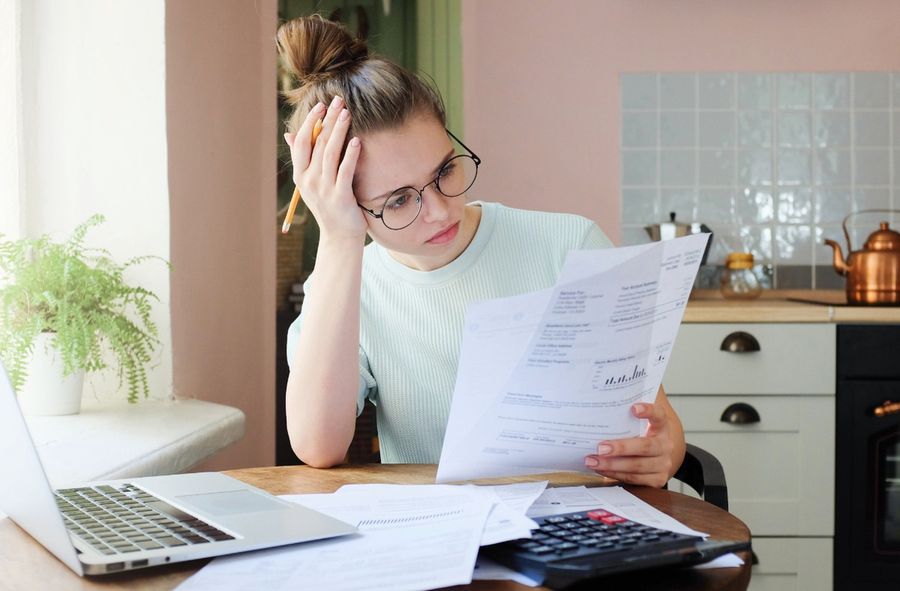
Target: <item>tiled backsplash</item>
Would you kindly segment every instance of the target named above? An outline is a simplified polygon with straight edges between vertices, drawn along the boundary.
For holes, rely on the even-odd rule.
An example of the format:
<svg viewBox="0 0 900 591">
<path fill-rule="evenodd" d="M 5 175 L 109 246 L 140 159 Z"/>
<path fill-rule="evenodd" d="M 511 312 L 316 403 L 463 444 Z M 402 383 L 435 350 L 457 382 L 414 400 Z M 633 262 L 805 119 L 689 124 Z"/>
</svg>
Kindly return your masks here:
<svg viewBox="0 0 900 591">
<path fill-rule="evenodd" d="M 638 73 L 622 75 L 621 185 L 623 242 L 629 245 L 648 241 L 644 225 L 668 220 L 668 212 L 675 211 L 680 222 L 704 222 L 715 232 L 708 265 L 721 265 L 729 251 L 752 251 L 760 264 L 775 266 L 775 287 L 830 287 L 836 284 L 827 272 L 832 260 L 832 249 L 823 245 L 824 238 L 836 239 L 846 247 L 840 223 L 848 213 L 863 209 L 900 207 L 900 73 L 876 72 L 781 73 Z M 895 228 L 900 215 L 864 214 L 850 220 L 852 245 L 857 250 L 882 219 L 890 220 Z"/>
</svg>

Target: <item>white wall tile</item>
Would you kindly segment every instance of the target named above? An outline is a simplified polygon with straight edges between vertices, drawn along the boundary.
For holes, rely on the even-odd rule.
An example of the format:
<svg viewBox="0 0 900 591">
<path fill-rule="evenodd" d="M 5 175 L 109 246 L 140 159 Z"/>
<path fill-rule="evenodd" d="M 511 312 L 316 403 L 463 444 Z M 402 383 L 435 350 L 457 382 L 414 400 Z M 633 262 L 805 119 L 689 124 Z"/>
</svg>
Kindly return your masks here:
<svg viewBox="0 0 900 591">
<path fill-rule="evenodd" d="M 892 179 L 892 183 L 894 187 L 900 187 L 900 147 L 895 143 L 893 151 L 893 163 L 892 168 L 893 172 Z M 897 196 L 896 204 L 900 207 L 900 192 L 898 192 L 896 196 Z"/>
<path fill-rule="evenodd" d="M 810 225 L 778 225 L 775 229 L 774 251 L 776 264 L 803 265 L 808 265 L 812 263 L 812 230 Z"/>
<path fill-rule="evenodd" d="M 777 151 L 777 180 L 780 185 L 808 185 L 812 184 L 811 158 L 811 151 L 806 149 L 780 148 Z"/>
<path fill-rule="evenodd" d="M 740 109 L 768 109 L 772 107 L 772 74 L 738 73 L 738 105 Z"/>
<path fill-rule="evenodd" d="M 699 108 L 704 109 L 733 109 L 734 105 L 735 90 L 734 83 L 734 74 L 730 73 L 701 73 L 698 77 L 698 86 L 699 90 L 698 101 Z"/>
<path fill-rule="evenodd" d="M 654 110 L 649 112 L 627 112 L 623 114 L 622 137 L 622 147 L 655 147 L 657 144 L 657 114 Z"/>
<path fill-rule="evenodd" d="M 814 117 L 815 121 L 814 128 L 815 145 L 821 147 L 845 147 L 850 145 L 851 137 L 851 122 L 850 111 L 842 110 L 835 110 L 831 111 L 820 111 L 816 112 Z"/>
<path fill-rule="evenodd" d="M 735 191 L 730 188 L 713 188 L 701 187 L 698 191 L 698 205 L 697 209 L 698 221 L 704 222 L 715 231 L 714 225 L 718 222 L 733 219 L 735 206 L 734 199 Z M 705 220 L 715 220 L 715 222 L 709 223 Z"/>
<path fill-rule="evenodd" d="M 704 149 L 698 151 L 698 185 L 703 186 L 732 186 L 735 181 L 734 160 L 735 160 L 733 151 L 729 150 L 708 150 Z"/>
<path fill-rule="evenodd" d="M 850 75 L 847 73 L 817 73 L 813 75 L 813 82 L 814 104 L 815 108 L 820 110 L 831 109 L 846 109 L 850 107 Z"/>
<path fill-rule="evenodd" d="M 892 105 L 894 109 L 900 109 L 900 72 L 894 72 L 891 74 L 892 80 Z"/>
<path fill-rule="evenodd" d="M 743 187 L 736 195 L 734 202 L 734 214 L 732 221 L 742 224 L 763 224 L 772 222 L 774 218 L 774 201 L 772 189 L 768 187 Z"/>
<path fill-rule="evenodd" d="M 778 114 L 777 142 L 779 146 L 786 147 L 811 147 L 811 116 L 810 111 L 779 111 Z"/>
<path fill-rule="evenodd" d="M 679 150 L 660 150 L 660 184 L 670 186 L 692 186 L 696 184 L 696 152 L 691 149 L 683 149 Z"/>
<path fill-rule="evenodd" d="M 657 184 L 657 152 L 654 150 L 627 150 L 622 152 L 622 162 L 623 170 L 622 174 L 623 186 L 644 186 Z"/>
<path fill-rule="evenodd" d="M 812 189 L 809 187 L 791 187 L 787 188 L 781 188 L 778 192 L 777 215 L 776 219 L 780 223 L 794 224 L 797 223 L 808 223 L 812 221 L 813 217 L 813 202 Z"/>
<path fill-rule="evenodd" d="M 735 145 L 735 115 L 734 111 L 699 111 L 698 116 L 698 145 L 701 147 L 727 147 Z"/>
<path fill-rule="evenodd" d="M 620 77 L 622 92 L 622 109 L 656 109 L 658 106 L 658 95 L 657 74 L 624 74 Z"/>
<path fill-rule="evenodd" d="M 760 149 L 738 150 L 738 163 L 737 180 L 739 184 L 746 185 L 772 185 L 774 181 L 773 172 L 773 158 L 771 150 Z"/>
<path fill-rule="evenodd" d="M 787 109 L 803 109 L 810 108 L 811 104 L 811 76 L 807 73 L 785 73 L 776 75 L 777 101 L 778 108 Z"/>
<path fill-rule="evenodd" d="M 692 73 L 665 73 L 660 75 L 660 95 L 659 100 L 661 109 L 695 109 L 697 104 L 696 97 L 696 74 Z"/>
<path fill-rule="evenodd" d="M 887 187 L 857 187 L 853 194 L 853 207 L 852 211 L 857 211 L 865 209 L 891 209 L 891 202 L 890 189 Z M 880 220 L 880 214 L 873 214 L 875 217 L 869 217 L 870 222 L 876 222 Z M 865 214 L 859 217 L 865 221 Z M 846 213 L 850 213 L 849 209 Z"/>
<path fill-rule="evenodd" d="M 857 149 L 854 154 L 854 182 L 858 185 L 890 185 L 890 151 L 887 149 Z"/>
<path fill-rule="evenodd" d="M 625 188 L 622 192 L 622 220 L 624 224 L 633 223 L 641 223 L 645 224 L 652 223 L 659 218 L 659 207 L 658 190 L 655 188 Z"/>
<path fill-rule="evenodd" d="M 853 141 L 855 146 L 872 147 L 885 147 L 890 146 L 891 139 L 890 118 L 890 111 L 886 110 L 875 110 L 871 111 L 856 111 L 853 116 Z"/>
<path fill-rule="evenodd" d="M 829 225 L 840 224 L 843 219 L 849 212 L 855 208 L 852 189 L 849 187 L 837 189 L 838 188 L 816 188 L 814 195 L 814 221 L 818 224 Z"/>
<path fill-rule="evenodd" d="M 698 218 L 698 209 L 697 192 L 692 188 L 660 188 L 660 194 L 662 219 L 668 220 L 668 212 L 675 212 L 678 220 L 687 222 L 692 221 Z"/>
<path fill-rule="evenodd" d="M 621 245 L 626 245 L 645 244 L 651 242 L 650 237 L 642 227 L 628 226 L 623 226 L 622 231 L 622 236 Z"/>
<path fill-rule="evenodd" d="M 697 113 L 694 111 L 662 111 L 660 115 L 660 144 L 664 147 L 692 147 L 696 146 L 696 121 Z"/>
<path fill-rule="evenodd" d="M 739 238 L 740 247 L 736 249 L 745 252 L 751 252 L 757 261 L 773 261 L 772 229 L 767 226 L 742 226 L 739 229 L 738 239 Z"/>
<path fill-rule="evenodd" d="M 869 108 L 884 109 L 890 107 L 890 97 L 891 93 L 890 86 L 890 74 L 885 72 L 853 72 L 853 105 L 857 108 Z"/>
<path fill-rule="evenodd" d="M 816 185 L 849 187 L 852 183 L 852 151 L 845 149 L 821 149 L 816 152 L 815 171 L 814 179 Z"/>
<path fill-rule="evenodd" d="M 741 146 L 768 147 L 772 145 L 772 111 L 764 110 L 755 110 L 751 111 L 739 111 L 738 115 L 737 132 L 737 144 Z"/>
</svg>

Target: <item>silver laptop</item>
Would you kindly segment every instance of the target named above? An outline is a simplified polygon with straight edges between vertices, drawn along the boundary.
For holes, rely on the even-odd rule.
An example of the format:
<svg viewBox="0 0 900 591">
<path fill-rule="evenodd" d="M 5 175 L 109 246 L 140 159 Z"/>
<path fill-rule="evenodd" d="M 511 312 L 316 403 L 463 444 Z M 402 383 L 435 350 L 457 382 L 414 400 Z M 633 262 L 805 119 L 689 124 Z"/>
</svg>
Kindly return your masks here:
<svg viewBox="0 0 900 591">
<path fill-rule="evenodd" d="M 315 511 L 279 499 L 259 489 L 219 473 L 198 473 L 108 481 L 53 491 L 49 483 L 4 368 L 0 363 L 0 474 L 12 475 L 0 489 L 0 510 L 79 575 L 105 574 L 168 563 L 216 556 L 355 533 L 355 527 Z"/>
</svg>

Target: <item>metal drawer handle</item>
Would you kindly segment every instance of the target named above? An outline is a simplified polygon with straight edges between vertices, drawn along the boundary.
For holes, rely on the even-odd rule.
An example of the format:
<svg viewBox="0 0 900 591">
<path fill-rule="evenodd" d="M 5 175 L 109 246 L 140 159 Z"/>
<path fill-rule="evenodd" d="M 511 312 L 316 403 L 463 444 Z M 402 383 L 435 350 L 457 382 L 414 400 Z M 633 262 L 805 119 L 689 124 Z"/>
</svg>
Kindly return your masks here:
<svg viewBox="0 0 900 591">
<path fill-rule="evenodd" d="M 727 335 L 720 345 L 720 350 L 735 353 L 756 352 L 761 350 L 759 342 L 752 334 L 742 331 L 738 331 Z"/>
<path fill-rule="evenodd" d="M 900 413 L 900 402 L 893 402 L 887 399 L 882 405 L 875 408 L 873 413 L 876 417 L 881 418 L 886 416 L 895 414 Z"/>
<path fill-rule="evenodd" d="M 747 403 L 739 402 L 730 405 L 724 410 L 720 418 L 721 422 L 740 425 L 747 424 L 759 423 L 761 418 L 757 410 Z"/>
</svg>

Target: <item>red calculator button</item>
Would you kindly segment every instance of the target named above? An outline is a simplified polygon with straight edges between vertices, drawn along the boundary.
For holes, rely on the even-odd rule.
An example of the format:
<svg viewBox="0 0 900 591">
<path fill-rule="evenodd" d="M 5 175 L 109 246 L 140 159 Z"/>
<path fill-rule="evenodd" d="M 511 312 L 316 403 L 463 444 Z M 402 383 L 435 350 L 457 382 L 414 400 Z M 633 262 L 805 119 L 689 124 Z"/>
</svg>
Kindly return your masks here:
<svg viewBox="0 0 900 591">
<path fill-rule="evenodd" d="M 590 519 L 595 520 L 600 520 L 604 518 L 612 515 L 611 513 L 605 510 L 594 510 L 587 512 L 586 516 Z"/>
<path fill-rule="evenodd" d="M 610 515 L 599 519 L 604 523 L 608 525 L 612 525 L 626 521 L 626 519 L 617 515 Z"/>
</svg>

